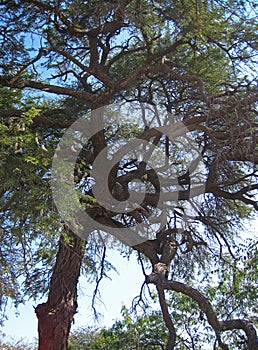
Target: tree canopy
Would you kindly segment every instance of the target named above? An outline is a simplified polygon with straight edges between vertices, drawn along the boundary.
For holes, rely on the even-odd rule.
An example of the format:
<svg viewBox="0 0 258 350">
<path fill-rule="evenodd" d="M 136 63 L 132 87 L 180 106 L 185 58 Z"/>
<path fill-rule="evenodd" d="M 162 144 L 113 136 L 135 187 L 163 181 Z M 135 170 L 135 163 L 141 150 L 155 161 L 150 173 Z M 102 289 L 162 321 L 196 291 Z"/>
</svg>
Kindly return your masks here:
<svg viewBox="0 0 258 350">
<path fill-rule="evenodd" d="M 74 1 L 56 0 L 0 0 L 0 59 L 1 213 L 1 303 L 3 312 L 6 301 L 11 298 L 18 304 L 27 297 L 32 298 L 48 294 L 47 301 L 36 308 L 39 324 L 39 349 L 66 349 L 70 326 L 77 307 L 77 284 L 80 273 L 99 283 L 112 267 L 112 262 L 106 261 L 105 250 L 107 244 L 137 255 L 143 270 L 144 279 L 143 288 L 154 285 L 165 325 L 168 331 L 166 349 L 196 348 L 212 342 L 221 348 L 257 349 L 255 298 L 257 294 L 255 279 L 257 271 L 257 240 L 246 224 L 257 215 L 257 88 L 254 74 L 257 54 L 257 38 L 256 5 L 253 1 L 145 0 Z M 77 197 L 76 203 L 91 225 L 83 227 L 86 234 L 78 233 L 76 225 L 80 226 L 80 217 L 74 219 L 70 193 L 71 187 Z M 56 180 L 61 183 L 57 202 L 52 188 Z M 67 136 L 72 129 L 72 144 L 67 144 Z M 80 129 L 80 123 L 85 123 L 87 131 Z M 114 239 L 106 239 L 106 233 L 112 234 Z M 90 240 L 88 233 L 98 231 Z M 60 162 L 56 176 L 56 158 Z"/>
</svg>

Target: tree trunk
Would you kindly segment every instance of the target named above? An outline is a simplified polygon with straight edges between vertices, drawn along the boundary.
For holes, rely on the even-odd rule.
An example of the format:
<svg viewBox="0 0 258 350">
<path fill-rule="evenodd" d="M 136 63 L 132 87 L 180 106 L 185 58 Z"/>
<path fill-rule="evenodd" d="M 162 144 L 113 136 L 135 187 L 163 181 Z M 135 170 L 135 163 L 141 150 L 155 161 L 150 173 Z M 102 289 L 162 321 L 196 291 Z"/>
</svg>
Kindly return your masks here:
<svg viewBox="0 0 258 350">
<path fill-rule="evenodd" d="M 77 285 L 84 251 L 85 243 L 77 236 L 70 232 L 69 233 L 69 243 L 62 235 L 59 242 L 59 249 L 50 283 L 50 288 L 47 303 L 40 304 L 36 307 L 35 311 L 38 318 L 39 350 L 67 350 L 68 338 L 72 321 L 77 308 Z"/>
</svg>

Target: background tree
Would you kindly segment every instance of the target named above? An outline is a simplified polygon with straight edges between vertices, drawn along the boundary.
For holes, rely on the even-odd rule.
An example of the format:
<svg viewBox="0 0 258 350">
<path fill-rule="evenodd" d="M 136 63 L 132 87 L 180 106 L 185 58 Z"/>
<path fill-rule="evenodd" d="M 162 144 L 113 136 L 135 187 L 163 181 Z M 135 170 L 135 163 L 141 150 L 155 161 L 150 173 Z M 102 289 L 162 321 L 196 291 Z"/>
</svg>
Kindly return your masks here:
<svg viewBox="0 0 258 350">
<path fill-rule="evenodd" d="M 144 103 L 154 114 L 156 123 L 160 123 L 156 111 L 163 107 L 177 121 L 182 122 L 201 151 L 203 169 L 202 173 L 188 168 L 174 143 L 148 121 L 135 127 L 129 119 L 111 129 L 104 129 L 94 136 L 79 155 L 74 174 L 77 187 L 91 174 L 91 163 L 111 142 L 120 141 L 123 134 L 126 140 L 136 137 L 158 147 L 168 163 L 158 164 L 155 169 L 129 155 L 112 170 L 109 179 L 109 190 L 121 189 L 115 195 L 118 200 L 128 197 L 128 183 L 139 178 L 148 190 L 141 205 L 123 216 L 104 208 L 96 201 L 88 184 L 78 194 L 85 209 L 97 222 L 106 225 L 108 231 L 136 225 L 161 211 L 166 213 L 165 226 L 146 241 L 131 247 L 139 255 L 146 281 L 155 285 L 165 324 L 169 333 L 166 349 L 178 347 L 177 340 L 190 342 L 193 349 L 195 338 L 190 329 L 204 320 L 214 331 L 216 343 L 224 350 L 237 338 L 250 349 L 257 349 L 257 337 L 253 324 L 246 319 L 254 315 L 252 301 L 256 293 L 254 286 L 255 251 L 256 246 L 251 237 L 243 244 L 238 236 L 245 219 L 250 218 L 257 209 L 257 128 L 256 111 L 257 93 L 252 75 L 255 62 L 257 35 L 255 17 L 255 6 L 253 2 L 187 1 L 81 1 L 3 1 L 1 3 L 1 94 L 4 98 L 1 108 L 2 165 L 1 174 L 2 228 L 3 244 L 1 249 L 3 297 L 13 297 L 19 302 L 24 294 L 36 297 L 39 291 L 48 291 L 48 301 L 35 308 L 39 321 L 39 349 L 66 349 L 70 325 L 77 307 L 77 283 L 82 267 L 86 267 L 86 273 L 97 273 L 94 259 L 99 261 L 101 277 L 112 266 L 105 262 L 105 243 L 101 246 L 92 242 L 87 245 L 62 222 L 54 206 L 50 189 L 51 160 L 55 149 L 65 130 L 82 114 L 115 101 Z M 167 183 L 168 200 L 162 203 L 162 208 L 156 208 L 161 191 L 157 177 L 169 178 L 172 165 L 175 171 L 177 189 Z M 188 320 L 193 319 L 186 341 L 175 332 L 182 312 Z M 177 314 L 171 317 L 169 298 L 172 306 L 175 292 L 183 295 L 176 306 Z M 195 200 L 200 182 L 205 182 L 205 195 L 201 202 Z M 186 212 L 190 202 L 198 211 L 193 217 Z M 170 203 L 174 190 L 179 196 L 176 207 Z M 188 304 L 193 311 L 201 315 L 199 320 L 188 311 Z M 49 98 L 49 93 L 55 94 L 54 104 Z M 153 273 L 144 272 L 148 263 Z M 23 291 L 19 294 L 19 281 L 23 284 Z M 231 338 L 221 335 L 231 330 Z M 23 95 L 16 94 L 23 89 Z M 183 226 L 187 217 L 187 226 Z"/>
<path fill-rule="evenodd" d="M 116 321 L 110 328 L 96 329 L 79 328 L 70 335 L 68 349 L 71 350 L 88 350 L 86 349 L 99 350 L 109 348 L 113 350 L 126 349 L 134 349 L 138 350 L 149 349 L 153 350 L 164 349 L 166 344 L 167 336 L 166 328 L 164 324 L 162 316 L 160 312 L 153 312 L 144 316 L 134 319 L 127 309 L 123 307 L 122 312 L 123 317 L 121 321 Z"/>
<path fill-rule="evenodd" d="M 5 336 L 4 334 L 1 334 L 0 344 L 0 348 L 4 350 L 32 350 L 36 349 L 35 344 L 29 344 L 27 340 L 22 339 L 16 340 L 18 339 L 8 339 L 8 342 L 5 338 L 4 340 Z"/>
</svg>

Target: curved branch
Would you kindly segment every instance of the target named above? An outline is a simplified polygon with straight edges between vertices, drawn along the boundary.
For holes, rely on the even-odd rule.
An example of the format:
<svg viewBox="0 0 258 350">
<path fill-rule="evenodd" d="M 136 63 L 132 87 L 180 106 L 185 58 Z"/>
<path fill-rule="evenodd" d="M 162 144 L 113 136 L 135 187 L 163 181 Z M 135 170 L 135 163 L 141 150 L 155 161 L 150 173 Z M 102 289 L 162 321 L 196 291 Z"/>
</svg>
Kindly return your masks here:
<svg viewBox="0 0 258 350">
<path fill-rule="evenodd" d="M 164 321 L 169 332 L 169 338 L 166 346 L 166 350 L 170 350 L 174 349 L 176 338 L 176 333 L 175 328 L 170 316 L 168 309 L 167 302 L 166 304 L 164 289 L 157 285 L 156 287 L 157 289 L 159 301 L 161 308 Z"/>
<path fill-rule="evenodd" d="M 197 290 L 183 283 L 175 281 L 164 281 L 159 284 L 159 288 L 176 291 L 182 293 L 197 302 L 200 308 L 206 315 L 208 322 L 214 330 L 220 347 L 224 350 L 228 350 L 229 349 L 227 345 L 223 343 L 220 336 L 220 332 L 229 330 L 240 329 L 244 331 L 246 335 L 248 340 L 247 342 L 249 350 L 258 350 L 258 340 L 256 331 L 254 327 L 250 321 L 237 319 L 222 321 L 219 320 L 209 300 L 201 293 Z"/>
</svg>

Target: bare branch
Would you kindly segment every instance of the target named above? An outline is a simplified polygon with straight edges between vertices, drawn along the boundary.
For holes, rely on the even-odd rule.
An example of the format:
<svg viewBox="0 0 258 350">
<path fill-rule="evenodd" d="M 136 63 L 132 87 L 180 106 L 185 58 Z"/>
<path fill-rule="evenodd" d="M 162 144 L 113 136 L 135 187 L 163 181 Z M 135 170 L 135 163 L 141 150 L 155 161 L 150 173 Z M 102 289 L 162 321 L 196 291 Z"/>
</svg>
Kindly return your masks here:
<svg viewBox="0 0 258 350">
<path fill-rule="evenodd" d="M 98 314 L 95 307 L 95 302 L 99 289 L 99 287 L 100 283 L 105 275 L 105 270 L 104 272 L 105 266 L 106 252 L 106 248 L 104 245 L 101 261 L 101 267 L 99 275 L 96 282 L 95 288 L 93 293 L 92 302 L 92 308 L 94 312 L 95 317 L 96 319 L 98 318 Z"/>
</svg>

